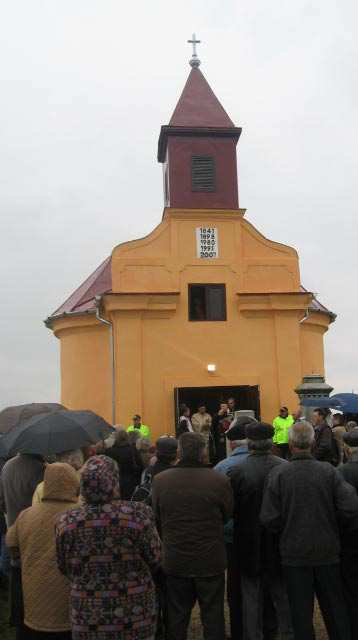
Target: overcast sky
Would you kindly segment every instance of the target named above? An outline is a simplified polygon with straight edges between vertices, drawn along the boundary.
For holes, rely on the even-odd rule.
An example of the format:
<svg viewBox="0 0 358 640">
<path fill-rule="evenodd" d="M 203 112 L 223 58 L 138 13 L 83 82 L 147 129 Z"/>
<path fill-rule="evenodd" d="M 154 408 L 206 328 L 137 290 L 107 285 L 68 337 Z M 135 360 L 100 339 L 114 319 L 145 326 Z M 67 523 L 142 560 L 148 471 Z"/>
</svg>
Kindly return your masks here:
<svg viewBox="0 0 358 640">
<path fill-rule="evenodd" d="M 161 167 L 155 159 L 160 126 L 167 123 L 189 73 L 190 47 L 185 42 L 194 30 L 203 42 L 199 49 L 203 73 L 235 123 L 244 128 L 238 147 L 240 205 L 247 208 L 247 218 L 267 237 L 293 246 L 299 251 L 303 286 L 317 293 L 321 301 L 339 315 L 326 338 L 326 378 L 338 391 L 358 390 L 357 355 L 357 182 L 358 6 L 355 0 L 334 0 L 275 2 L 268 0 L 139 0 L 131 2 L 116 0 L 13 0 L 2 4 L 0 30 L 1 97 L 0 104 L 0 249 L 1 277 L 0 352 L 0 406 L 29 401 L 56 401 L 59 397 L 59 343 L 42 322 L 120 242 L 145 235 L 160 221 L 163 209 Z"/>
</svg>

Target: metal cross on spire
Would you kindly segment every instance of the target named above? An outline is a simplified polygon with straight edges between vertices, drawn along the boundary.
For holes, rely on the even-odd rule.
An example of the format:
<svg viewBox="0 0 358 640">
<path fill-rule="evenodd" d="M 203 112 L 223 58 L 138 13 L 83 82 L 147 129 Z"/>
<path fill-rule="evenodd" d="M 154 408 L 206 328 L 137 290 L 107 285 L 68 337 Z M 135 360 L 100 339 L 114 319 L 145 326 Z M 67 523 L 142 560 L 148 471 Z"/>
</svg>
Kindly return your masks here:
<svg viewBox="0 0 358 640">
<path fill-rule="evenodd" d="M 201 43 L 201 41 L 196 39 L 196 37 L 195 32 L 192 36 L 192 39 L 188 40 L 187 42 L 191 44 L 192 44 L 193 48 L 192 58 L 189 62 L 190 66 L 194 68 L 198 68 L 200 66 L 201 62 L 199 58 L 198 57 L 196 47 L 197 44 Z"/>
</svg>

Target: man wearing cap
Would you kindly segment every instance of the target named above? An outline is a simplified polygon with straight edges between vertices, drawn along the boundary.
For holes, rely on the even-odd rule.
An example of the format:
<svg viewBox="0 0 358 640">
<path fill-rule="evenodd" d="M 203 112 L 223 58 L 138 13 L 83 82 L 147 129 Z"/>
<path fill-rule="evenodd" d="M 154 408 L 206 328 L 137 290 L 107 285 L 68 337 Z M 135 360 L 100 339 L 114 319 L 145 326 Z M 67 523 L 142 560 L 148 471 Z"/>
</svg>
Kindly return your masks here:
<svg viewBox="0 0 358 640">
<path fill-rule="evenodd" d="M 234 547 L 237 551 L 241 577 L 244 640 L 256 640 L 263 637 L 264 625 L 264 605 L 270 591 L 276 611 L 282 638 L 293 638 L 292 634 L 288 601 L 282 580 L 278 552 L 278 538 L 265 530 L 260 521 L 260 514 L 266 478 L 273 468 L 288 465 L 286 461 L 272 454 L 274 429 L 270 424 L 253 422 L 246 426 L 246 432 L 249 454 L 244 461 L 232 470 L 231 480 L 234 496 Z"/>
<path fill-rule="evenodd" d="M 137 414 L 136 413 L 133 417 L 133 423 L 127 428 L 127 432 L 132 432 L 136 430 L 140 433 L 141 437 L 146 438 L 150 440 L 151 435 L 150 430 L 150 428 L 146 425 L 142 424 L 141 420 L 141 416 Z"/>
<path fill-rule="evenodd" d="M 233 541 L 233 518 L 224 526 L 224 532 L 227 555 L 227 597 L 230 615 L 231 637 L 236 639 L 241 640 L 242 636 L 242 613 L 241 598 L 240 577 L 238 564 L 234 556 Z M 256 419 L 246 416 L 239 416 L 233 425 L 226 433 L 226 437 L 228 441 L 231 451 L 231 455 L 219 462 L 213 469 L 228 476 L 235 470 L 237 466 L 247 458 L 248 452 L 246 433 L 246 425 L 252 423 L 257 423 Z"/>
<path fill-rule="evenodd" d="M 147 469 L 148 475 L 149 473 L 153 479 L 158 474 L 169 469 L 175 464 L 177 457 L 178 442 L 176 438 L 169 436 L 161 436 L 156 443 L 156 460 L 154 464 Z"/>
<path fill-rule="evenodd" d="M 351 634 L 353 639 L 358 638 L 358 620 L 357 616 L 358 606 L 358 531 L 353 527 L 351 531 L 343 531 L 341 537 L 341 570 L 344 593 L 348 606 L 348 610 L 351 626 Z M 346 482 L 352 485 L 358 494 L 358 429 L 354 428 L 350 432 L 343 434 L 344 451 L 347 459 L 346 463 L 339 466 L 338 470 L 342 475 Z"/>
<path fill-rule="evenodd" d="M 293 416 L 289 414 L 288 408 L 284 405 L 280 410 L 279 415 L 274 419 L 273 423 L 274 431 L 273 442 L 277 448 L 279 454 L 282 458 L 287 459 L 289 452 L 288 439 L 289 430 L 294 422 Z"/>
</svg>

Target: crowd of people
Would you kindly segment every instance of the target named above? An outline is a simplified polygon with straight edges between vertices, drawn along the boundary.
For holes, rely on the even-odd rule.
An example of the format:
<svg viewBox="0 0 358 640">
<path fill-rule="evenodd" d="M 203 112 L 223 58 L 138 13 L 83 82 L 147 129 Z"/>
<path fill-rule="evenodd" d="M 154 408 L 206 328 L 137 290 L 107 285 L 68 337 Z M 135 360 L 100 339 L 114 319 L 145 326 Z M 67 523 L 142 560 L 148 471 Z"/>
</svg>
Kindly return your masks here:
<svg viewBox="0 0 358 640">
<path fill-rule="evenodd" d="M 186 640 L 194 604 L 199 606 L 204 640 L 314 639 L 313 610 L 316 596 L 330 640 L 356 640 L 358 633 L 358 426 L 319 408 L 313 411 L 309 422 L 298 409 L 292 416 L 284 406 L 271 425 L 239 413 L 232 397 L 211 417 L 203 403 L 192 416 L 187 406 L 181 407 L 177 438 L 163 434 L 153 445 L 150 428 L 136 414 L 129 428 L 117 427 L 114 436 L 90 449 L 64 452 L 50 463 L 37 455 L 19 454 L 2 464 L 0 479 L 1 538 L 0 575 L 10 594 L 10 624 L 16 628 L 16 640 Z M 225 593 L 230 616 L 230 631 L 225 628 Z"/>
</svg>

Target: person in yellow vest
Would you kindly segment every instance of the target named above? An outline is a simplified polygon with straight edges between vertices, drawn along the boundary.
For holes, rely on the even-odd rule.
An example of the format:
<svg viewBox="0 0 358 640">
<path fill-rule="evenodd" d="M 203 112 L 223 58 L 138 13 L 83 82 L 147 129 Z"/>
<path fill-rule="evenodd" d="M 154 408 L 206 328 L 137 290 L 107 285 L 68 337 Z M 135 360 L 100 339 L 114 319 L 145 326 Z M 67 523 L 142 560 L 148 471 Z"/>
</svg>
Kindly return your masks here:
<svg viewBox="0 0 358 640">
<path fill-rule="evenodd" d="M 133 417 L 133 423 L 127 428 L 127 432 L 132 432 L 136 430 L 140 432 L 141 437 L 146 438 L 150 440 L 151 436 L 150 429 L 147 425 L 142 424 L 141 420 L 141 416 L 137 414 L 136 413 Z"/>
<path fill-rule="evenodd" d="M 292 415 L 289 412 L 287 407 L 283 406 L 280 410 L 279 415 L 275 418 L 273 422 L 274 432 L 273 442 L 277 448 L 279 452 L 280 457 L 286 459 L 288 458 L 289 452 L 288 440 L 289 432 L 290 427 L 294 424 L 294 420 Z"/>
</svg>

